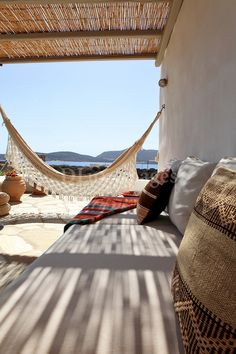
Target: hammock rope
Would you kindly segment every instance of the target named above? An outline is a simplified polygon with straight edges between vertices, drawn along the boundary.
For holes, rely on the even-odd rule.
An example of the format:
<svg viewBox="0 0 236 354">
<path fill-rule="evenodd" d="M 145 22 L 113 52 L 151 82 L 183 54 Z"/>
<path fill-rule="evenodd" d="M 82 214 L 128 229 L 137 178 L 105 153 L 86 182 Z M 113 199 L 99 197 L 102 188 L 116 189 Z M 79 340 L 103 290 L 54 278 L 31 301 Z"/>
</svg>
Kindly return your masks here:
<svg viewBox="0 0 236 354">
<path fill-rule="evenodd" d="M 0 107 L 0 112 L 9 135 L 6 156 L 8 163 L 14 167 L 18 172 L 22 174 L 23 178 L 32 185 L 36 183 L 38 188 L 44 188 L 45 193 L 49 192 L 54 195 L 58 195 L 63 198 L 66 197 L 70 199 L 76 198 L 79 199 L 90 198 L 96 195 L 116 195 L 125 190 L 130 190 L 138 178 L 136 167 L 136 156 L 153 127 L 158 120 L 165 106 L 163 105 L 161 109 L 157 114 L 153 121 L 141 137 L 128 149 L 121 154 L 112 164 L 102 171 L 92 175 L 80 176 L 66 175 L 56 170 L 43 161 L 28 145 L 16 129 L 12 124 L 1 106 Z"/>
</svg>

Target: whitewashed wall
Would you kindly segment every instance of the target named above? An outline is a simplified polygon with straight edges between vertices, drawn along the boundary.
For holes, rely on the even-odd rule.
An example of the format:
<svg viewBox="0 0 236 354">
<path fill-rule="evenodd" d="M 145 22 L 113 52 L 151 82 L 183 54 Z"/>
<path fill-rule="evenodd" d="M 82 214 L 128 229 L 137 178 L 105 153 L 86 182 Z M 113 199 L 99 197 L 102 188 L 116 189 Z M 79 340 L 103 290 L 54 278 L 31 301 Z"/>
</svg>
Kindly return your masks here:
<svg viewBox="0 0 236 354">
<path fill-rule="evenodd" d="M 168 46 L 162 66 L 162 77 L 168 77 L 169 82 L 167 87 L 161 90 L 161 104 L 166 103 L 166 109 L 161 119 L 160 126 L 160 167 L 165 166 L 168 160 L 174 158 L 182 159 L 189 155 L 194 155 L 204 160 L 216 161 L 225 156 L 236 156 L 236 16 L 236 0 L 184 0 L 182 7 Z"/>
</svg>

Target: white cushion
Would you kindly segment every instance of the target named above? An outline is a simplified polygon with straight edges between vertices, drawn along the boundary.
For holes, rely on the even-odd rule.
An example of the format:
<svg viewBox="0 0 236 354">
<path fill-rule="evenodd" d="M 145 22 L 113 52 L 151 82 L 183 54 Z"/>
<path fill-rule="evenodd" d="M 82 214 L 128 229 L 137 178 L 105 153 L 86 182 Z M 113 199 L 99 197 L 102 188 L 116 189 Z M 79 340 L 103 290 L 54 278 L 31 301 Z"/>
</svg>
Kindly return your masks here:
<svg viewBox="0 0 236 354">
<path fill-rule="evenodd" d="M 176 174 L 177 176 L 177 173 L 181 164 L 183 161 L 184 160 L 171 159 L 173 160 L 169 160 L 168 164 L 168 168 L 172 170 L 172 172 Z"/>
<path fill-rule="evenodd" d="M 212 174 L 213 175 L 215 174 L 217 169 L 220 167 L 224 167 L 229 169 L 236 170 L 236 157 L 225 157 L 221 159 L 217 164 Z"/>
<path fill-rule="evenodd" d="M 179 230 L 183 235 L 198 195 L 204 185 L 211 175 L 216 165 L 212 163 L 202 161 L 196 158 L 188 157 L 187 159 L 183 160 L 178 171 L 176 179 L 175 184 L 172 190 L 168 206 L 169 215 L 172 222 Z"/>
<path fill-rule="evenodd" d="M 182 339 L 176 329 L 175 316 L 169 283 L 176 259 L 176 254 L 182 237 L 165 215 L 160 216 L 158 223 L 150 223 L 146 226 L 137 225 L 135 211 L 130 211 L 126 213 L 117 214 L 90 225 L 75 225 L 69 228 L 67 232 L 52 245 L 48 251 L 34 262 L 14 281 L 0 293 L 0 333 L 4 340 L 0 345 L 0 354 L 39 353 L 81 354 L 90 353 L 163 354 L 179 354 L 178 341 Z M 62 333 L 62 338 L 58 340 L 53 336 Z M 27 319 L 26 325 L 22 322 Z"/>
</svg>

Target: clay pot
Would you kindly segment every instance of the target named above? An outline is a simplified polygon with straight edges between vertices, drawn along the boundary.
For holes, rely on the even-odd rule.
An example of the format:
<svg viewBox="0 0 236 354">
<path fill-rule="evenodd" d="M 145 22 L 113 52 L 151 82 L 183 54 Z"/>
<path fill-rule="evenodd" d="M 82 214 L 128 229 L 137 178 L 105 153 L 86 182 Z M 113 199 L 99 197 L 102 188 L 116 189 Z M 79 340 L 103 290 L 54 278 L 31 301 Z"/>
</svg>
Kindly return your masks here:
<svg viewBox="0 0 236 354">
<path fill-rule="evenodd" d="M 6 176 L 5 179 L 2 184 L 2 191 L 6 193 L 10 196 L 10 202 L 19 202 L 21 197 L 24 193 L 26 189 L 26 186 L 24 181 L 21 176 Z"/>
<path fill-rule="evenodd" d="M 3 205 L 0 205 L 0 216 L 4 216 L 8 214 L 9 214 L 9 212 L 11 208 L 10 204 L 8 203 L 7 203 Z"/>
<path fill-rule="evenodd" d="M 0 193 L 0 206 L 4 205 L 8 203 L 10 199 L 10 197 L 7 193 L 1 192 Z"/>
</svg>

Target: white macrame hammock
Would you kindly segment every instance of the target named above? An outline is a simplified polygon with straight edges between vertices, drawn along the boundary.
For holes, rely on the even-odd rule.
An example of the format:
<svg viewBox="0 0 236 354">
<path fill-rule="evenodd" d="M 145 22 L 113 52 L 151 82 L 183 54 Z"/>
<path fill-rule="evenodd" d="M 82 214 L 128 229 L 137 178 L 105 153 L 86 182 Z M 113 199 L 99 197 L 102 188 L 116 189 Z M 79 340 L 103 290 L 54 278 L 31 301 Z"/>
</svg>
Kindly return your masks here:
<svg viewBox="0 0 236 354">
<path fill-rule="evenodd" d="M 138 178 L 136 167 L 136 157 L 137 153 L 141 148 L 146 138 L 159 118 L 164 107 L 159 111 L 153 121 L 143 135 L 128 149 L 123 153 L 109 166 L 104 170 L 95 174 L 83 176 L 73 176 L 64 174 L 56 170 L 47 164 L 35 153 L 31 149 L 11 123 L 0 105 L 0 112 L 9 134 L 7 150 L 6 155 L 6 159 L 11 166 L 17 170 L 30 185 L 36 184 L 38 188 L 43 188 L 45 193 L 50 193 L 53 195 L 58 195 L 62 198 L 75 199 L 87 199 L 99 195 L 117 195 L 123 191 L 131 190 Z"/>
</svg>

